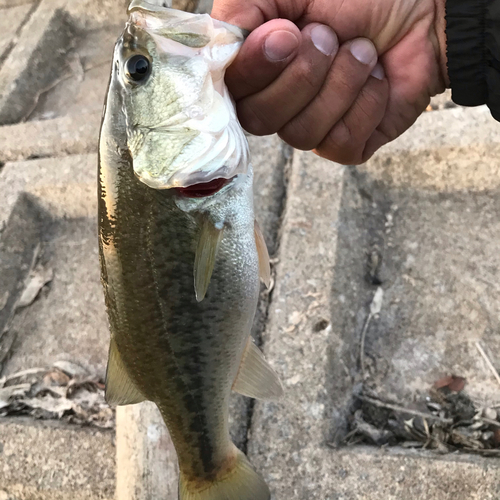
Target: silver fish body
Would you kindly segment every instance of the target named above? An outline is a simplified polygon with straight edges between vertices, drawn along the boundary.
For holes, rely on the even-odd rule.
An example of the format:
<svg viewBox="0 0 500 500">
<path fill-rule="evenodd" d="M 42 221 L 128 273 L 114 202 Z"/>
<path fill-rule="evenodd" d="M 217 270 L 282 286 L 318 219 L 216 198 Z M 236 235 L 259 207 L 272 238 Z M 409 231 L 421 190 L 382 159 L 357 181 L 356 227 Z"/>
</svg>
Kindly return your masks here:
<svg viewBox="0 0 500 500">
<path fill-rule="evenodd" d="M 250 333 L 259 295 L 259 272 L 263 267 L 262 241 L 255 231 L 251 170 L 246 151 L 241 151 L 241 130 L 236 130 L 234 109 L 222 110 L 226 89 L 221 83 L 224 67 L 234 56 L 228 52 L 213 77 L 196 58 L 210 37 L 200 29 L 200 20 L 135 1 L 130 7 L 131 19 L 116 46 L 111 78 L 102 123 L 99 152 L 99 235 L 102 278 L 111 331 L 106 393 L 110 403 L 128 404 L 150 399 L 158 406 L 169 430 L 178 455 L 181 478 L 179 494 L 182 500 L 264 500 L 270 497 L 266 484 L 230 440 L 228 426 L 228 399 L 232 388 L 249 396 L 272 397 L 280 395 L 281 385 L 251 342 Z M 208 111 L 226 113 L 220 120 L 202 109 L 195 119 L 184 111 L 205 105 Z M 157 40 L 143 27 L 147 17 L 157 33 Z M 136 71 L 141 82 L 127 81 L 127 70 Z M 217 155 L 206 150 L 207 141 L 213 141 Z M 183 84 L 195 87 L 194 93 L 183 94 Z M 165 105 L 157 104 L 163 92 L 169 95 Z M 201 79 L 192 69 L 197 65 L 203 68 Z M 206 132 L 216 137 L 195 141 Z M 236 36 L 232 27 L 228 34 L 233 45 Z M 178 23 L 165 30 L 165 20 Z M 165 46 L 177 53 L 160 53 Z M 164 72 L 167 65 L 176 68 L 174 72 Z M 202 160 L 210 155 L 209 166 Z M 192 44 L 199 46 L 193 56 Z"/>
</svg>

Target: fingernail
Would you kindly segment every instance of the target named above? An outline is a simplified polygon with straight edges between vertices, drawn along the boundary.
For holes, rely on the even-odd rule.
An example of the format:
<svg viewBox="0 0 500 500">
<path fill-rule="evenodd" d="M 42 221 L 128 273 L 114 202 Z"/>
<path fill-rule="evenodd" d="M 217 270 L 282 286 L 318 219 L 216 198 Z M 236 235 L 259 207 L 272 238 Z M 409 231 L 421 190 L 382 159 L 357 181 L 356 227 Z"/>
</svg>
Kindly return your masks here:
<svg viewBox="0 0 500 500">
<path fill-rule="evenodd" d="M 370 74 L 374 77 L 380 80 L 383 80 L 385 76 L 385 72 L 382 65 L 379 63 L 377 63 Z"/>
<path fill-rule="evenodd" d="M 293 33 L 283 30 L 279 30 L 271 33 L 266 39 L 264 45 L 264 50 L 265 54 L 269 60 L 274 62 L 283 60 L 290 56 L 299 46 L 299 40 Z"/>
<path fill-rule="evenodd" d="M 313 28 L 311 32 L 311 39 L 314 45 L 319 51 L 328 56 L 332 55 L 338 48 L 338 40 L 335 32 L 329 27 L 325 25 L 320 25 Z"/>
<path fill-rule="evenodd" d="M 369 65 L 371 63 L 377 58 L 377 53 L 375 47 L 371 41 L 367 39 L 357 39 L 352 42 L 350 46 L 350 50 L 352 54 L 357 60 L 363 64 Z"/>
</svg>

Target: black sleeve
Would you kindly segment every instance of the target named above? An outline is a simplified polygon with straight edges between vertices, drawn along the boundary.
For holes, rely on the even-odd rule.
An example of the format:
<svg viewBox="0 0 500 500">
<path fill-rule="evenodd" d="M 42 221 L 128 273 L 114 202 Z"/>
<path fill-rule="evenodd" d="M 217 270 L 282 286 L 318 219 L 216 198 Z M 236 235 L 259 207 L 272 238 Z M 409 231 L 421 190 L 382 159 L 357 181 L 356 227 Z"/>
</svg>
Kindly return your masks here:
<svg viewBox="0 0 500 500">
<path fill-rule="evenodd" d="M 488 105 L 494 118 L 500 121 L 500 0 L 446 0 L 446 22 L 448 69 L 452 92 L 453 101 L 458 104 L 466 106 Z"/>
</svg>

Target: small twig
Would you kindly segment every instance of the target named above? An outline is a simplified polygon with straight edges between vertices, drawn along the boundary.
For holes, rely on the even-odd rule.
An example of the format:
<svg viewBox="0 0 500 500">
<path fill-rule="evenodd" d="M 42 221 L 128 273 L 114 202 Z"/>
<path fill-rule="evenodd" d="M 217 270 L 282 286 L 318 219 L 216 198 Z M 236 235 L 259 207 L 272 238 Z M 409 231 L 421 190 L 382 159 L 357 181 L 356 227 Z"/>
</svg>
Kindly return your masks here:
<svg viewBox="0 0 500 500">
<path fill-rule="evenodd" d="M 360 345 L 360 365 L 363 377 L 363 381 L 364 380 L 366 375 L 365 362 L 365 343 L 366 333 L 372 317 L 373 316 L 370 312 L 366 320 L 362 331 Z"/>
<path fill-rule="evenodd" d="M 360 346 L 360 365 L 363 377 L 364 380 L 366 373 L 365 364 L 365 344 L 366 334 L 370 323 L 372 318 L 377 314 L 379 314 L 381 309 L 383 296 L 383 290 L 380 286 L 376 291 L 372 299 L 370 306 L 370 311 L 365 322 L 361 335 Z"/>
<path fill-rule="evenodd" d="M 6 382 L 14 379 L 20 378 L 27 375 L 32 375 L 45 372 L 48 370 L 45 368 L 32 368 L 30 369 L 23 370 L 7 376 L 2 379 L 3 380 Z"/>
<path fill-rule="evenodd" d="M 453 419 L 449 419 L 440 417 L 435 415 L 429 414 L 424 413 L 417 410 L 408 409 L 397 405 L 386 403 L 382 401 L 364 396 L 357 395 L 356 397 L 361 400 L 372 404 L 379 407 L 392 410 L 399 413 L 405 413 L 411 415 L 420 417 L 425 419 L 434 420 L 447 424 L 453 423 Z"/>
<path fill-rule="evenodd" d="M 481 346 L 479 342 L 476 342 L 475 345 L 481 355 L 486 363 L 488 367 L 497 381 L 500 386 L 500 376 L 498 372 L 495 368 L 487 355 Z"/>
<path fill-rule="evenodd" d="M 499 422 L 495 420 L 489 419 L 485 417 L 480 417 L 480 420 L 483 422 L 496 427 L 500 428 L 500 422 Z"/>
</svg>

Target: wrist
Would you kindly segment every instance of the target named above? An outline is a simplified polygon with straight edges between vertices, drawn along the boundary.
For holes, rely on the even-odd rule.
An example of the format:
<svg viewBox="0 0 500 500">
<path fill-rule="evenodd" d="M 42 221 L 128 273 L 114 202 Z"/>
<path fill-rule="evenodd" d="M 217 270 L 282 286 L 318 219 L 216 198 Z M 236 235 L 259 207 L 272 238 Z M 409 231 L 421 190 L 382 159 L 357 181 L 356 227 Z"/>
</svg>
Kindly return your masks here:
<svg viewBox="0 0 500 500">
<path fill-rule="evenodd" d="M 446 0 L 434 0 L 436 12 L 435 17 L 435 30 L 438 42 L 438 53 L 441 78 L 447 88 L 450 87 L 450 80 L 448 75 L 447 56 L 447 47 L 446 24 Z"/>
</svg>

